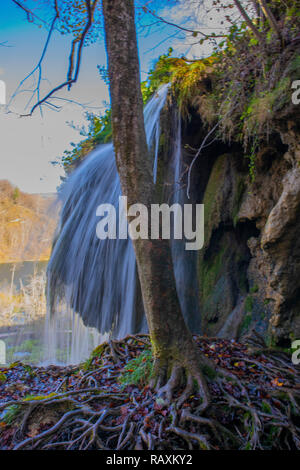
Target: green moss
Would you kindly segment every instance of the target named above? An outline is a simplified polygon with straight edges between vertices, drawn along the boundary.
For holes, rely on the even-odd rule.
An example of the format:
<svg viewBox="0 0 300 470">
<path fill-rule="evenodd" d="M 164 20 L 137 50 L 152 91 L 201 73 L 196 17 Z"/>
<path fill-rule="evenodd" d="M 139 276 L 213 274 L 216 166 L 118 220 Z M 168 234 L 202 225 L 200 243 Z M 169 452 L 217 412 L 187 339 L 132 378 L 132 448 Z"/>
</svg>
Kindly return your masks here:
<svg viewBox="0 0 300 470">
<path fill-rule="evenodd" d="M 300 61 L 300 54 L 296 54 L 293 59 L 289 64 L 287 68 L 286 72 L 291 78 L 291 80 L 298 79 L 299 79 Z M 299 11 L 298 13 L 300 13 Z"/>
<path fill-rule="evenodd" d="M 218 208 L 218 200 L 217 196 L 219 192 L 224 172 L 224 167 L 225 161 L 228 155 L 221 155 L 215 163 L 207 185 L 203 201 L 204 207 L 205 229 L 204 237 L 205 241 L 204 242 L 206 246 L 209 244 L 210 236 L 214 221 L 214 215 Z"/>
<path fill-rule="evenodd" d="M 5 382 L 7 378 L 5 374 L 0 372 L 0 384 Z"/>
<path fill-rule="evenodd" d="M 252 316 L 249 312 L 244 318 L 240 328 L 240 334 L 243 333 L 248 330 L 249 327 L 252 321 Z"/>
<path fill-rule="evenodd" d="M 271 449 L 275 438 L 278 436 L 278 432 L 280 431 L 280 428 L 275 426 L 271 425 L 269 429 L 266 433 L 265 444 L 267 446 Z"/>
<path fill-rule="evenodd" d="M 23 369 L 24 367 L 24 369 L 28 374 L 31 377 L 35 377 L 36 375 L 35 371 L 32 368 L 29 364 L 24 364 Z"/>
<path fill-rule="evenodd" d="M 274 88 L 259 92 L 258 94 L 254 92 L 243 115 L 241 117 L 243 122 L 244 132 L 247 136 L 254 136 L 257 132 L 261 132 L 262 127 L 274 119 L 274 114 L 288 103 L 290 99 L 289 93 L 290 85 L 290 78 L 285 77 L 280 80 L 279 81 Z"/>
<path fill-rule="evenodd" d="M 21 410 L 21 406 L 19 405 L 10 405 L 12 406 L 8 406 L 3 413 L 1 419 L 6 425 L 10 425 L 15 421 L 19 414 Z"/>
<path fill-rule="evenodd" d="M 202 441 L 200 441 L 199 444 L 200 449 L 203 450 L 209 450 L 209 447 Z"/>
<path fill-rule="evenodd" d="M 148 382 L 151 377 L 153 368 L 153 358 L 151 350 L 146 350 L 137 357 L 128 362 L 128 363 L 120 374 L 119 381 L 122 386 L 125 387 L 132 384 L 137 385 L 141 385 L 145 386 Z"/>
<path fill-rule="evenodd" d="M 249 313 L 251 313 L 253 309 L 253 307 L 254 301 L 252 296 L 251 295 L 247 295 L 249 296 L 246 298 L 245 305 L 245 311 Z"/>
<path fill-rule="evenodd" d="M 206 302 L 211 295 L 219 277 L 224 263 L 225 246 L 221 248 L 215 256 L 211 259 L 207 261 L 203 259 L 200 267 L 201 271 L 200 280 L 201 278 L 201 294 L 202 302 Z"/>
<path fill-rule="evenodd" d="M 254 294 L 258 292 L 259 288 L 256 284 L 251 288 L 250 287 L 250 291 L 248 291 L 252 294 Z"/>
<path fill-rule="evenodd" d="M 98 357 L 99 358 L 101 358 L 103 351 L 106 345 L 106 343 L 102 343 L 104 344 L 101 344 L 94 349 L 90 355 L 90 357 L 83 363 L 82 367 L 84 370 L 88 370 L 95 366 L 93 366 L 93 363 L 94 359 Z"/>
<path fill-rule="evenodd" d="M 237 215 L 245 189 L 243 177 L 235 179 L 234 193 L 224 201 L 223 183 L 227 175 L 227 170 L 230 166 L 229 159 L 233 157 L 224 153 L 215 162 L 206 188 L 203 200 L 204 205 L 205 223 L 204 229 L 205 233 L 204 249 L 198 255 L 198 272 L 201 308 L 205 328 L 208 334 L 215 334 L 217 330 L 233 308 L 233 285 L 238 285 L 241 292 L 247 292 L 248 286 L 247 275 L 245 267 L 248 260 L 245 256 L 245 250 L 238 245 L 226 231 L 222 232 L 217 230 L 222 220 L 222 211 L 225 204 L 228 206 L 233 218 Z M 229 270 L 233 270 L 232 276 L 228 276 Z M 216 229 L 216 236 L 211 238 Z"/>
<path fill-rule="evenodd" d="M 276 346 L 276 342 L 274 337 L 269 333 L 268 333 L 265 341 L 268 348 L 274 348 Z"/>
<path fill-rule="evenodd" d="M 224 171 L 224 165 L 227 155 L 221 155 L 215 163 L 207 185 L 203 201 L 204 207 L 204 215 L 205 221 L 204 232 L 204 246 L 207 247 L 210 242 L 211 233 L 213 228 L 218 210 L 218 193 L 220 189 Z M 201 296 L 201 301 L 203 304 L 208 300 L 211 295 L 219 277 L 224 264 L 225 246 L 221 246 L 219 250 L 212 255 L 209 259 L 205 259 L 204 254 L 204 250 L 201 251 L 199 259 L 199 273 Z"/>
<path fill-rule="evenodd" d="M 264 413 L 271 414 L 272 410 L 270 404 L 265 401 L 263 401 L 262 404 L 262 409 Z"/>
<path fill-rule="evenodd" d="M 95 348 L 92 352 L 90 357 L 93 359 L 97 357 L 99 357 L 100 358 L 102 354 L 105 347 L 106 347 L 106 343 L 102 343 L 104 344 L 101 344 Z"/>
<path fill-rule="evenodd" d="M 245 183 L 242 177 L 240 177 L 237 184 L 237 187 L 234 199 L 233 210 L 232 216 L 233 222 L 234 227 L 236 227 L 238 220 L 238 214 L 240 207 L 240 206 L 245 189 Z"/>
<path fill-rule="evenodd" d="M 244 446 L 244 450 L 251 450 L 252 448 L 251 442 L 246 442 L 248 443 Z"/>
<path fill-rule="evenodd" d="M 53 392 L 47 395 L 26 395 L 23 399 L 24 401 L 41 400 L 46 400 L 50 398 L 53 398 L 57 396 L 57 393 Z"/>
<path fill-rule="evenodd" d="M 203 368 L 203 372 L 205 376 L 206 376 L 211 380 L 213 380 L 217 375 L 216 370 L 213 368 L 209 366 L 205 365 Z"/>
</svg>

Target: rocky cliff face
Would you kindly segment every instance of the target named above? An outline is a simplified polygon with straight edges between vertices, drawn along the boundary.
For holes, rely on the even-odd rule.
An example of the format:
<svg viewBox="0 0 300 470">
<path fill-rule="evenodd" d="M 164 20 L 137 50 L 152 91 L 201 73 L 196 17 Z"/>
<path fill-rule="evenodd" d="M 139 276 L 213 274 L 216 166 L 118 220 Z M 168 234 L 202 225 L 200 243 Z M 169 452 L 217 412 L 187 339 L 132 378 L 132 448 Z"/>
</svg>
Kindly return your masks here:
<svg viewBox="0 0 300 470">
<path fill-rule="evenodd" d="M 200 311 L 202 322 L 202 332 L 208 335 L 230 338 L 240 338 L 250 331 L 255 330 L 264 336 L 270 344 L 290 346 L 291 339 L 300 337 L 300 158 L 300 132 L 295 112 L 284 120 L 278 120 L 278 132 L 269 137 L 269 141 L 261 145 L 255 159 L 255 179 L 250 177 L 248 163 L 242 148 L 235 144 L 226 146 L 218 140 L 199 156 L 193 178 L 194 193 L 198 202 L 203 202 L 205 206 L 205 246 L 198 254 L 198 274 Z M 194 117 L 183 133 L 184 148 L 199 146 L 205 134 L 199 117 Z"/>
</svg>

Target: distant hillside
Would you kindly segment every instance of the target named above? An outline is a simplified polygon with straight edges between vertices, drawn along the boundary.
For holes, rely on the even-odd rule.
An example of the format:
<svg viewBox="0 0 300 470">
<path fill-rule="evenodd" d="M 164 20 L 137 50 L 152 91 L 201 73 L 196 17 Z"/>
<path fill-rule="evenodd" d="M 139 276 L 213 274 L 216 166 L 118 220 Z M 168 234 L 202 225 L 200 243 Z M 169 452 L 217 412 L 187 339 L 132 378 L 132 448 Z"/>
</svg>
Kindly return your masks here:
<svg viewBox="0 0 300 470">
<path fill-rule="evenodd" d="M 55 196 L 50 194 L 30 194 L 24 193 L 14 186 L 8 181 L 4 180 L 0 180 L 0 263 L 19 261 L 48 259 L 50 255 L 52 240 L 58 217 L 58 209 L 55 205 Z"/>
</svg>

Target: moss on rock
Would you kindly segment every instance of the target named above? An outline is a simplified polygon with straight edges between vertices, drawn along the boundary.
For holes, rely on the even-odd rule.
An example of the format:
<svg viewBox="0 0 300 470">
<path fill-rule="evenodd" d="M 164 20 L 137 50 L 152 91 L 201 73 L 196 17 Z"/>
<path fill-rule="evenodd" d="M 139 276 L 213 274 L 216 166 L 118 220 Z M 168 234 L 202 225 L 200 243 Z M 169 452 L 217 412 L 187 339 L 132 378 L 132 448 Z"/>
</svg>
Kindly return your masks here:
<svg viewBox="0 0 300 470">
<path fill-rule="evenodd" d="M 225 323 L 227 318 L 235 307 L 238 298 L 247 293 L 248 289 L 247 269 L 250 257 L 250 253 L 247 244 L 247 233 L 243 234 L 244 227 L 237 231 L 238 214 L 239 209 L 246 187 L 244 180 L 245 176 L 238 171 L 235 165 L 234 155 L 224 154 L 217 159 L 212 169 L 203 199 L 205 218 L 205 238 L 204 247 L 198 255 L 198 266 L 200 301 L 203 331 L 210 335 L 216 335 Z"/>
</svg>

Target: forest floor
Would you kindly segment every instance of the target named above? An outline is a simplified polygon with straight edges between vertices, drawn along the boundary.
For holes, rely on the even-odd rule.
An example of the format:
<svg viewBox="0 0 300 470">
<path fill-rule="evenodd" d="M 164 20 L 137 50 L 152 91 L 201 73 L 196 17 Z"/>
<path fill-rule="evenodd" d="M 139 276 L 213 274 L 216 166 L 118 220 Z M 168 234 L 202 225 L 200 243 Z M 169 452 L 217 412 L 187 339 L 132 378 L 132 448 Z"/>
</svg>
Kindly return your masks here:
<svg viewBox="0 0 300 470">
<path fill-rule="evenodd" d="M 194 337 L 200 349 L 228 374 L 223 375 L 217 374 L 209 379 L 208 384 L 211 396 L 211 403 L 205 411 L 199 412 L 201 398 L 196 392 L 190 394 L 178 407 L 179 399 L 185 391 L 179 387 L 170 404 L 146 385 L 151 369 L 152 359 L 149 337 L 145 335 L 127 336 L 124 340 L 106 343 L 98 347 L 87 362 L 78 366 L 57 367 L 59 366 L 33 367 L 19 362 L 0 368 L 0 449 L 128 449 L 171 450 L 190 449 L 300 449 L 300 366 L 293 366 L 290 355 L 280 351 L 263 349 L 250 351 L 245 344 L 213 338 Z"/>
</svg>

